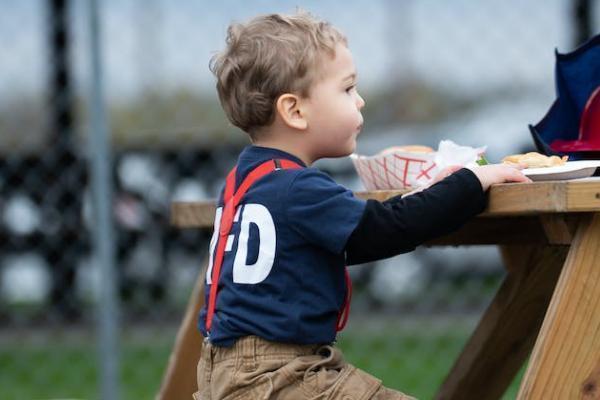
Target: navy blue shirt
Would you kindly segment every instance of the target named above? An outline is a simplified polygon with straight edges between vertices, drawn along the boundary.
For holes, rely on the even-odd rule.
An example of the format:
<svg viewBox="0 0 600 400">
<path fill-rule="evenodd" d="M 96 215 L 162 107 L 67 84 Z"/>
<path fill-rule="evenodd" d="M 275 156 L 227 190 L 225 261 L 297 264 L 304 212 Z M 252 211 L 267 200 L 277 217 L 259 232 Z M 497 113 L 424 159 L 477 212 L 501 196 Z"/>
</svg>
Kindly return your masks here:
<svg viewBox="0 0 600 400">
<path fill-rule="evenodd" d="M 224 255 L 215 309 L 210 334 L 206 331 L 206 306 L 211 285 L 210 278 L 216 243 L 216 233 L 211 241 L 209 266 L 206 277 L 206 301 L 199 318 L 199 329 L 214 345 L 231 346 L 238 337 L 254 335 L 273 341 L 303 344 L 329 343 L 335 339 L 337 318 L 346 293 L 344 273 L 345 261 L 344 249 L 349 238 L 362 217 L 367 202 L 354 197 L 352 192 L 334 182 L 329 176 L 315 168 L 305 166 L 301 160 L 283 151 L 250 145 L 240 154 L 237 165 L 236 189 L 249 172 L 265 161 L 275 159 L 290 159 L 306 168 L 291 170 L 278 170 L 266 175 L 252 185 L 240 202 Z M 217 233 L 223 205 L 222 192 L 217 207 L 215 229 Z"/>
</svg>

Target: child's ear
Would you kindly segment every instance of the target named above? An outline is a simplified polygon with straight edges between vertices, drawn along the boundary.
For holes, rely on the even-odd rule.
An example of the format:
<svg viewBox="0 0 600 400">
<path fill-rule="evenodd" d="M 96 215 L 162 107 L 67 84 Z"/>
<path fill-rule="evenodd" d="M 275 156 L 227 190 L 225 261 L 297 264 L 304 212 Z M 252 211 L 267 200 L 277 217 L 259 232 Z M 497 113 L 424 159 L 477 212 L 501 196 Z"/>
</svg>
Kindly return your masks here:
<svg viewBox="0 0 600 400">
<path fill-rule="evenodd" d="M 288 93 L 279 96 L 276 102 L 276 111 L 286 125 L 296 129 L 303 130 L 307 129 L 308 123 L 303 112 L 301 99 L 296 95 Z"/>
</svg>

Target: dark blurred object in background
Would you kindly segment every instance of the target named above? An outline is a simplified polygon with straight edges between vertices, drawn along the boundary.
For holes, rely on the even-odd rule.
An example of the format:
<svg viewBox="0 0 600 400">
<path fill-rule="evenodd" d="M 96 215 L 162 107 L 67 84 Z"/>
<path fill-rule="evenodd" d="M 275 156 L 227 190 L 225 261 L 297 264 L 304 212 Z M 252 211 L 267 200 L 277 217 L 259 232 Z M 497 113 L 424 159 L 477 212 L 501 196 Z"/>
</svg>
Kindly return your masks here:
<svg viewBox="0 0 600 400">
<path fill-rule="evenodd" d="M 593 28 L 593 7 L 594 3 L 593 0 L 572 0 L 574 35 L 573 46 L 576 47 L 590 39 L 594 33 Z"/>
</svg>

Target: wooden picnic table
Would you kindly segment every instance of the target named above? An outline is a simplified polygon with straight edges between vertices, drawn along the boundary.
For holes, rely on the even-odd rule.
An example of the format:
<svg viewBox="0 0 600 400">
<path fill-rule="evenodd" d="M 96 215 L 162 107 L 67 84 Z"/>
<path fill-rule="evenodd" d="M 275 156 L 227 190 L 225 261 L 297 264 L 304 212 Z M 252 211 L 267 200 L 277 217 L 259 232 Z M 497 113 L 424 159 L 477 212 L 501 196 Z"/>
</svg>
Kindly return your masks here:
<svg viewBox="0 0 600 400">
<path fill-rule="evenodd" d="M 456 232 L 425 245 L 463 245 L 496 244 L 500 246 L 507 273 L 504 280 L 436 395 L 436 399 L 499 399 L 529 356 L 529 364 L 520 387 L 518 399 L 600 399 L 600 178 L 587 178 L 582 180 L 537 182 L 525 184 L 502 184 L 491 187 L 487 209 Z M 196 387 L 196 367 L 203 340 L 196 327 L 197 315 L 204 302 L 203 285 L 204 272 L 199 274 L 166 371 L 158 398 L 171 400 L 190 399 Z M 215 210 L 214 204 L 209 202 L 173 203 L 172 208 L 172 224 L 182 228 L 212 228 Z M 357 192 L 358 197 L 383 200 L 402 192 L 396 191 Z"/>
</svg>

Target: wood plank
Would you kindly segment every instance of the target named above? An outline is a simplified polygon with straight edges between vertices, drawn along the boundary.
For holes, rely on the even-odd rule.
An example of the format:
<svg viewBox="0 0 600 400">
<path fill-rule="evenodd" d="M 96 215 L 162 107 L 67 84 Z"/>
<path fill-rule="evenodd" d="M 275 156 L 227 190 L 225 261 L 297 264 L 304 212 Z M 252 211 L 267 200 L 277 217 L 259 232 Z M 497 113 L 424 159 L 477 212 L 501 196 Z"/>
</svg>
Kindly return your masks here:
<svg viewBox="0 0 600 400">
<path fill-rule="evenodd" d="M 531 358 L 530 363 L 518 395 L 518 399 L 600 399 L 599 365 L 600 361 L 600 268 L 600 214 L 595 214 L 593 218 L 582 221 L 572 244 Z"/>
<path fill-rule="evenodd" d="M 534 216 L 516 216 L 518 217 L 494 218 L 477 218 L 470 221 L 458 231 L 446 236 L 430 241 L 425 245 L 430 246 L 502 244 L 548 244 L 544 230 L 538 218 Z M 202 203 L 173 203 L 171 223 L 181 228 L 212 228 L 214 223 L 214 216 L 215 208 L 214 204 Z"/>
<path fill-rule="evenodd" d="M 159 392 L 156 399 L 161 400 L 191 400 L 193 393 L 197 391 L 197 383 L 196 372 L 202 346 L 203 338 L 197 328 L 197 321 L 200 310 L 203 306 L 204 302 L 204 279 L 208 262 L 208 257 L 203 268 L 198 276 L 190 297 L 182 323 L 179 328 L 173 349 L 169 358 L 167 366 Z"/>
<path fill-rule="evenodd" d="M 427 243 L 428 246 L 441 245 L 466 245 L 489 244 L 544 244 L 548 243 L 542 226 L 537 217 L 525 216 L 493 218 L 477 218 L 470 221 L 462 228 L 453 234 L 439 238 Z M 214 220 L 215 205 L 207 202 L 203 203 L 173 203 L 172 208 L 172 223 L 181 228 L 212 228 Z"/>
<path fill-rule="evenodd" d="M 566 195 L 568 183 L 564 182 L 536 182 L 529 184 L 507 184 L 495 185 L 490 188 L 489 199 L 488 205 L 484 213 L 491 215 L 518 214 L 532 214 L 546 212 L 563 212 L 567 210 Z"/>
<path fill-rule="evenodd" d="M 567 200 L 566 198 L 567 205 L 567 209 L 571 211 L 591 211 L 600 209 L 600 186 L 592 184 L 592 182 L 598 182 L 598 178 L 594 178 L 587 181 L 573 181 L 568 185 Z"/>
<path fill-rule="evenodd" d="M 215 201 L 205 201 L 203 202 L 175 202 L 171 204 L 171 214 L 170 221 L 173 226 L 181 228 L 211 228 L 214 224 L 214 218 L 216 210 Z"/>
<path fill-rule="evenodd" d="M 567 252 L 567 248 L 563 246 L 505 246 L 502 250 L 507 267 L 511 272 L 506 278 L 450 372 L 436 395 L 436 399 L 499 399 L 513 379 L 532 348 L 539 330 Z"/>
<path fill-rule="evenodd" d="M 495 215 L 512 214 L 547 213 L 564 212 L 589 212 L 600 211 L 600 177 L 589 178 L 576 180 L 536 182 L 525 184 L 508 184 L 494 185 L 490 190 L 490 201 L 485 214 Z"/>
<path fill-rule="evenodd" d="M 479 217 L 495 217 L 509 215 L 535 215 L 545 213 L 583 212 L 600 211 L 600 179 L 590 179 L 585 180 L 567 181 L 535 182 L 530 184 L 506 184 L 494 185 L 490 190 L 488 207 Z M 171 213 L 171 220 L 172 224 L 181 228 L 209 228 L 213 223 L 215 208 L 214 201 L 205 201 L 203 202 L 176 202 L 172 204 Z M 365 199 L 374 199 L 382 201 L 398 195 L 406 193 L 406 191 L 373 191 L 371 192 L 357 192 L 355 196 Z"/>
<path fill-rule="evenodd" d="M 576 228 L 581 215 L 576 214 L 543 214 L 539 216 L 541 224 L 549 243 L 556 244 L 562 244 L 566 245 L 571 243 L 576 232 Z"/>
<path fill-rule="evenodd" d="M 494 185 L 490 188 L 488 206 L 482 215 L 495 216 L 509 214 L 515 215 L 524 214 L 532 214 L 544 212 L 562 212 L 567 210 L 567 193 L 569 181 L 551 181 L 549 182 L 535 182 L 527 184 L 502 184 Z M 375 199 L 379 201 L 384 201 L 390 198 L 406 192 L 407 191 L 381 190 L 383 191 L 357 192 L 355 196 L 365 199 Z M 596 184 L 590 184 L 596 187 L 600 187 L 600 183 Z M 580 210 L 585 208 L 580 204 Z M 574 194 L 573 199 L 579 198 Z"/>
<path fill-rule="evenodd" d="M 490 245 L 494 244 L 509 245 L 521 245 L 526 244 L 541 245 L 548 244 L 549 242 L 538 216 L 518 216 L 516 217 L 494 218 L 475 218 L 468 222 L 458 230 L 450 234 L 425 243 L 426 246 L 471 245 Z M 564 236 L 559 238 L 563 240 Z"/>
<path fill-rule="evenodd" d="M 493 185 L 490 189 L 488 207 L 482 215 L 488 216 L 533 214 L 537 213 L 600 211 L 600 178 L 589 178 L 582 180 L 534 182 L 527 184 L 517 184 L 513 183 Z M 394 196 L 405 193 L 407 191 L 374 191 L 370 192 L 356 192 L 357 197 L 366 199 L 370 198 L 382 201 Z"/>
</svg>

